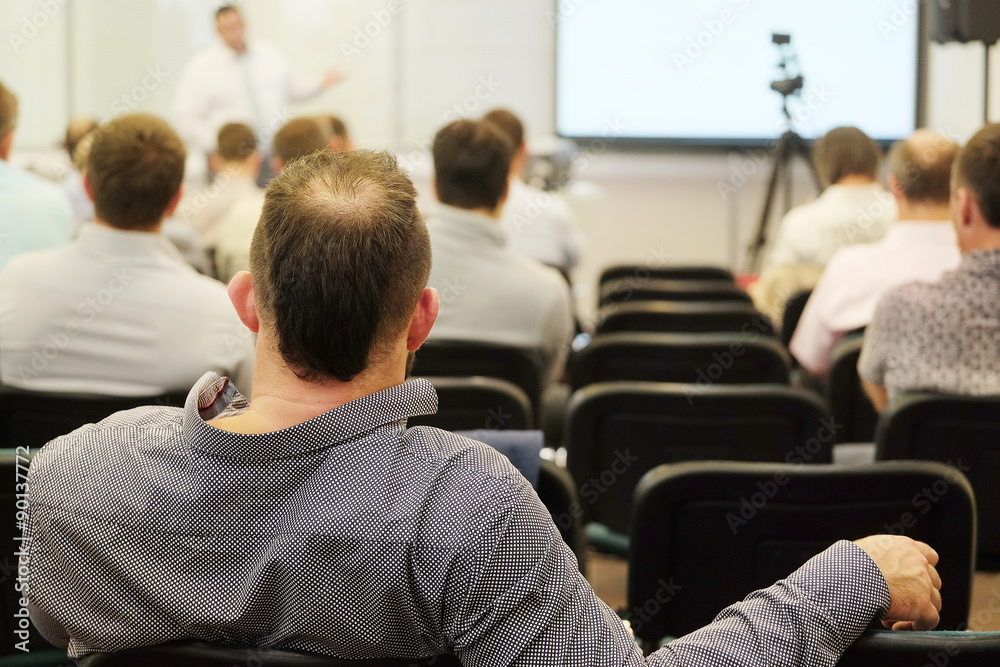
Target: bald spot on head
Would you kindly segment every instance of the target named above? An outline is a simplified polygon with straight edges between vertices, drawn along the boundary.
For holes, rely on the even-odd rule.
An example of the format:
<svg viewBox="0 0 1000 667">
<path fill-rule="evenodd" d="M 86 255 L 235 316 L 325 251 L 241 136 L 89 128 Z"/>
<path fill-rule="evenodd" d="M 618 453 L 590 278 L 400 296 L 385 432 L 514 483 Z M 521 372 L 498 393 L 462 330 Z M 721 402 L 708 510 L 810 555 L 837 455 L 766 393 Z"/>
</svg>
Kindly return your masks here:
<svg viewBox="0 0 1000 667">
<path fill-rule="evenodd" d="M 952 165 L 958 152 L 958 144 L 936 132 L 925 128 L 917 130 L 911 137 L 894 145 L 890 153 L 890 168 L 904 197 L 911 202 L 920 203 L 945 204 L 949 202 Z"/>
</svg>

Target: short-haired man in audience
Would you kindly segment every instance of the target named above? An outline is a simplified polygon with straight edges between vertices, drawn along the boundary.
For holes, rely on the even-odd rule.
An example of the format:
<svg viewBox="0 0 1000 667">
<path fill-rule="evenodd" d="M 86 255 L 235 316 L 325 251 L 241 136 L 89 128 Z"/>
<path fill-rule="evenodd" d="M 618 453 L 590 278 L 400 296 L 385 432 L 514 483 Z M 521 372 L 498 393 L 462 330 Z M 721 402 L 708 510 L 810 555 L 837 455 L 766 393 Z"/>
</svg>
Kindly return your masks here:
<svg viewBox="0 0 1000 667">
<path fill-rule="evenodd" d="M 58 248 L 25 254 L 13 259 L 0 274 L 0 378 L 3 384 L 36 390 L 143 396 L 183 390 L 209 369 L 231 374 L 245 391 L 252 381 L 253 342 L 230 309 L 224 285 L 193 270 L 161 231 L 164 218 L 178 205 L 186 154 L 181 140 L 164 121 L 152 115 L 125 115 L 101 127 L 93 137 L 84 183 L 95 204 L 95 221 L 84 225 L 75 241 Z"/>
<path fill-rule="evenodd" d="M 65 244 L 71 240 L 75 229 L 74 219 L 69 200 L 58 186 L 42 178 L 15 167 L 8 162 L 12 149 L 18 115 L 18 101 L 16 96 L 0 82 L 0 270 L 8 263 L 12 257 L 27 251 L 49 248 Z"/>
<path fill-rule="evenodd" d="M 182 639 L 279 647 L 354 659 L 387 657 L 418 658 L 453 652 L 466 665 L 687 665 L 832 664 L 875 617 L 898 628 L 928 629 L 938 622 L 940 580 L 933 549 L 905 537 L 883 536 L 836 544 L 766 592 L 737 604 L 708 627 L 671 643 L 646 660 L 617 615 L 596 597 L 537 495 L 510 462 L 485 445 L 431 427 L 406 427 L 406 418 L 435 411 L 437 395 L 425 379 L 406 380 L 408 362 L 434 325 L 439 295 L 427 285 L 432 253 L 412 184 L 388 153 L 318 153 L 293 163 L 270 184 L 252 248 L 251 272 L 237 275 L 228 288 L 237 312 L 257 337 L 258 372 L 250 405 L 225 378 L 209 372 L 190 391 L 185 408 L 153 407 L 123 413 L 50 442 L 36 455 L 29 470 L 27 595 L 32 620 L 45 636 L 75 657 Z"/>
<path fill-rule="evenodd" d="M 902 391 L 929 391 L 965 395 L 1000 395 L 1000 124 L 990 124 L 979 131 L 959 153 L 954 165 L 951 192 L 951 215 L 962 257 L 959 267 L 934 283 L 910 283 L 888 292 L 879 302 L 871 323 L 867 329 L 858 368 L 865 389 L 877 410 L 881 411 L 892 397 Z"/>
<path fill-rule="evenodd" d="M 233 203 L 227 213 L 218 224 L 215 259 L 216 273 L 220 280 L 227 282 L 236 274 L 249 268 L 249 251 L 254 231 L 260 216 L 264 201 L 263 190 L 258 190 Z M 271 168 L 274 173 L 279 173 L 285 165 L 292 160 L 314 152 L 327 149 L 329 145 L 329 138 L 321 121 L 314 117 L 294 119 L 285 124 L 274 136 L 272 149 Z"/>
<path fill-rule="evenodd" d="M 508 196 L 502 211 L 502 225 L 507 234 L 507 247 L 514 251 L 556 268 L 568 275 L 580 260 L 585 244 L 585 239 L 575 215 L 566 202 L 559 195 L 546 192 L 526 183 L 523 178 L 528 156 L 523 125 L 517 116 L 505 109 L 496 109 L 486 114 L 483 119 L 494 124 L 501 129 L 516 148 L 511 161 Z"/>
<path fill-rule="evenodd" d="M 355 149 L 354 143 L 351 139 L 345 122 L 340 118 L 331 114 L 327 114 L 316 117 L 324 124 L 324 128 L 328 131 L 329 139 L 329 149 L 335 151 L 350 151 Z"/>
<path fill-rule="evenodd" d="M 895 145 L 890 153 L 889 188 L 896 201 L 900 219 L 879 242 L 844 247 L 832 258 L 809 299 L 790 343 L 790 350 L 805 369 L 819 377 L 828 372 L 834 347 L 845 333 L 867 326 L 882 295 L 896 286 L 913 281 L 934 282 L 944 273 L 959 266 L 960 255 L 949 212 L 951 168 L 958 147 L 955 143 L 935 132 L 924 129 Z"/>
<path fill-rule="evenodd" d="M 251 127 L 242 123 L 228 123 L 219 130 L 216 150 L 210 157 L 210 165 L 215 175 L 213 183 L 191 197 L 187 197 L 181 202 L 176 215 L 187 223 L 198 235 L 205 247 L 214 249 L 218 242 L 219 225 L 236 202 L 251 198 L 262 199 L 264 190 L 256 184 L 261 167 L 261 157 L 257 149 L 257 140 Z"/>
<path fill-rule="evenodd" d="M 434 187 L 439 204 L 427 218 L 435 257 L 429 284 L 441 293 L 441 313 L 431 338 L 499 343 L 535 351 L 548 384 L 561 374 L 573 333 L 569 288 L 558 272 L 506 248 L 507 238 L 500 221 L 508 189 L 508 176 L 514 147 L 497 126 L 485 121 L 459 120 L 438 131 L 433 144 L 435 175 Z"/>
<path fill-rule="evenodd" d="M 882 238 L 898 215 L 893 197 L 878 181 L 882 153 L 880 147 L 860 129 L 853 127 L 837 127 L 817 140 L 813 149 L 813 163 L 824 190 L 816 200 L 795 208 L 784 216 L 771 242 L 760 279 L 749 289 L 756 306 L 777 322 L 781 321 L 787 299 L 797 292 L 815 287 L 827 263 L 838 250 L 849 245 L 874 242 Z"/>
<path fill-rule="evenodd" d="M 87 194 L 83 185 L 83 178 L 82 174 L 86 161 L 78 153 L 89 154 L 89 149 L 78 151 L 82 143 L 88 141 L 87 137 L 97 129 L 99 125 L 98 121 L 90 117 L 78 117 L 71 120 L 67 127 L 63 144 L 70 161 L 71 168 L 61 182 L 61 186 L 71 204 L 76 222 L 81 223 L 92 220 L 94 215 L 93 203 Z"/>
</svg>

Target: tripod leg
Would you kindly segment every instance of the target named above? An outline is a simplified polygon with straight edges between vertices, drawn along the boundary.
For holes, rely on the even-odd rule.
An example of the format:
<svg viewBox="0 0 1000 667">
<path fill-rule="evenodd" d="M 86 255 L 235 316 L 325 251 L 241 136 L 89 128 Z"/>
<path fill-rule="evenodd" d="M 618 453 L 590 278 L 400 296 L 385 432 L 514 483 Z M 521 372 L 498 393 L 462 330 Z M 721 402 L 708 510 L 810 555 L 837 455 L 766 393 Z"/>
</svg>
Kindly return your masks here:
<svg viewBox="0 0 1000 667">
<path fill-rule="evenodd" d="M 768 188 L 767 194 L 755 237 L 749 248 L 746 266 L 747 273 L 756 273 L 759 267 L 761 252 L 767 241 L 766 233 L 779 181 L 781 179 L 783 156 L 785 149 L 786 138 L 782 136 L 774 148 L 774 162 Z"/>
</svg>

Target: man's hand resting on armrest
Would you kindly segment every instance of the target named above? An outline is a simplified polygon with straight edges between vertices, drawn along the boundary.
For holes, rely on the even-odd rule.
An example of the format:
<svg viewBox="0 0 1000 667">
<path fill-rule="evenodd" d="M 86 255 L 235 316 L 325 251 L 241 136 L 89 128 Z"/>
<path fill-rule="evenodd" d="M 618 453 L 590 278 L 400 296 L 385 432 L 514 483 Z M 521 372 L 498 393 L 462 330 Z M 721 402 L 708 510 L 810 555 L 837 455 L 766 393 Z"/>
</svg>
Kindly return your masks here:
<svg viewBox="0 0 1000 667">
<path fill-rule="evenodd" d="M 882 622 L 885 627 L 895 630 L 931 630 L 938 624 L 941 605 L 941 579 L 935 568 L 939 555 L 928 545 L 903 536 L 875 535 L 858 540 L 854 543 L 866 552 L 880 569 L 889 588 L 891 600 L 889 609 Z"/>
</svg>

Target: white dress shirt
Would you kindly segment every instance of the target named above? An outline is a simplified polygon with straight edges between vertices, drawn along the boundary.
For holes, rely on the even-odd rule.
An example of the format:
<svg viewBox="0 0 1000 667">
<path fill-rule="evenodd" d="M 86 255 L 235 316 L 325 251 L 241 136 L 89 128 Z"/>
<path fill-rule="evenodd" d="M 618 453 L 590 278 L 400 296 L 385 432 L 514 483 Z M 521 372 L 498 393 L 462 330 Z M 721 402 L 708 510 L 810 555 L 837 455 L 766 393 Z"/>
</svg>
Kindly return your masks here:
<svg viewBox="0 0 1000 667">
<path fill-rule="evenodd" d="M 817 375 L 828 373 L 833 348 L 845 333 L 868 325 L 883 294 L 896 286 L 915 281 L 935 282 L 947 271 L 957 268 L 961 260 L 954 228 L 950 222 L 915 222 L 901 221 L 893 225 L 882 241 L 841 249 L 831 260 L 807 303 L 790 343 L 790 350 L 803 367 Z"/>
<path fill-rule="evenodd" d="M 251 391 L 254 338 L 239 320 L 221 283 L 195 272 L 163 234 L 117 230 L 88 222 L 75 242 L 55 249 L 25 254 L 13 259 L 0 275 L 0 383 L 27 389 L 119 395 L 151 395 L 183 390 L 208 370 L 227 371 L 243 391 Z"/>
<path fill-rule="evenodd" d="M 568 285 L 558 272 L 505 248 L 506 238 L 500 222 L 481 214 L 441 204 L 428 215 L 427 222 L 432 244 L 433 264 L 428 286 L 438 289 L 441 301 L 439 315 L 430 335 L 431 340 L 465 340 L 497 343 L 538 351 L 548 381 L 554 380 L 564 365 L 573 331 Z"/>
<path fill-rule="evenodd" d="M 239 201 L 256 196 L 262 196 L 263 190 L 257 186 L 256 181 L 248 176 L 233 175 L 223 172 L 218 175 L 213 183 L 185 196 L 178 207 L 174 217 L 183 221 L 196 233 L 204 246 L 208 248 L 215 248 L 219 242 L 220 225 L 234 204 Z"/>
<path fill-rule="evenodd" d="M 269 145 L 271 136 L 289 119 L 288 102 L 309 98 L 321 91 L 320 77 L 302 81 L 296 77 L 288 60 L 278 49 L 264 42 L 248 41 L 246 52 L 239 54 L 220 40 L 194 56 L 183 69 L 174 100 L 173 114 L 178 131 L 190 149 L 209 153 L 216 148 L 218 130 L 228 122 L 243 122 L 256 129 L 258 141 L 264 146 Z"/>
<path fill-rule="evenodd" d="M 876 183 L 868 185 L 831 185 L 814 201 L 795 208 L 785 216 L 772 243 L 767 266 L 809 265 L 823 268 L 840 247 L 861 243 L 870 243 L 881 239 L 898 216 L 897 208 L 893 196 Z"/>
<path fill-rule="evenodd" d="M 507 235 L 508 248 L 515 252 L 568 272 L 579 262 L 585 243 L 585 239 L 575 216 L 566 201 L 559 196 L 528 185 L 518 178 L 512 178 L 507 199 L 502 210 L 502 223 Z"/>
</svg>

